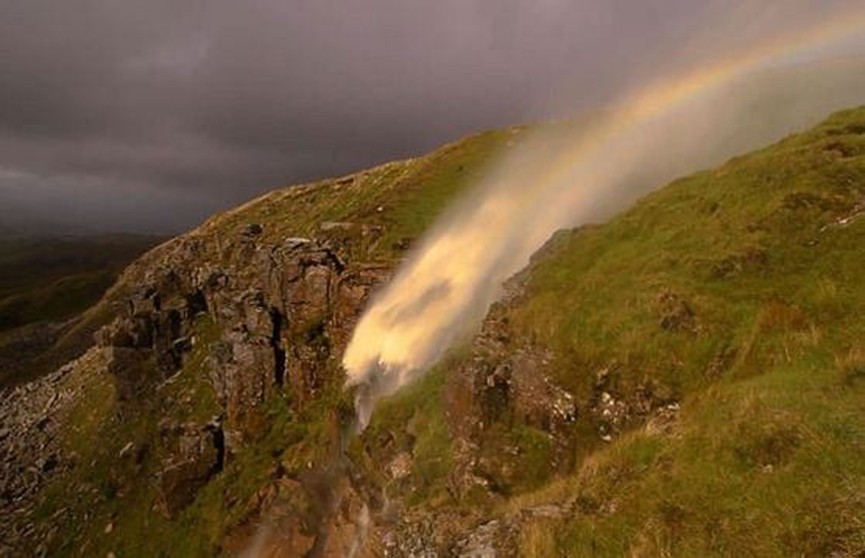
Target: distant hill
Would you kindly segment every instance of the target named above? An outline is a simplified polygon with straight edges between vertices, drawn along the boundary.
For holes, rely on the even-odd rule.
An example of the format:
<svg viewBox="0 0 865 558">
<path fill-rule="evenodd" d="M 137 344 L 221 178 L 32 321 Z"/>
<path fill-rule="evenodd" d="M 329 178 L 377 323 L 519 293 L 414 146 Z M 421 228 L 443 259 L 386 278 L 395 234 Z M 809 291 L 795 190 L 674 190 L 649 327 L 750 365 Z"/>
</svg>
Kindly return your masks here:
<svg viewBox="0 0 865 558">
<path fill-rule="evenodd" d="M 70 319 L 93 305 L 104 293 L 125 266 L 161 240 L 157 237 L 137 235 L 103 235 L 46 237 L 21 234 L 8 230 L 0 236 L 0 386 L 23 366 L 8 361 L 22 361 L 21 349 L 38 339 L 30 353 L 41 353 L 50 337 L 47 332 L 58 330 L 60 323 Z M 10 342 L 17 347 L 13 356 Z"/>
</svg>

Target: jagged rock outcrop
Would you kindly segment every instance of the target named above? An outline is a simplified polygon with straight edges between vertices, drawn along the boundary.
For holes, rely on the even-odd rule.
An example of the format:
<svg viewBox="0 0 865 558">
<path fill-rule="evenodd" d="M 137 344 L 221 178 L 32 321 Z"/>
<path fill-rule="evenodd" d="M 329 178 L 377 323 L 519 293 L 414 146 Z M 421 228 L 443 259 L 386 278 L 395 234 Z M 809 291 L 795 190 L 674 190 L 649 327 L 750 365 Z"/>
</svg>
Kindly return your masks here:
<svg viewBox="0 0 865 558">
<path fill-rule="evenodd" d="M 446 408 L 452 420 L 457 447 L 454 480 L 456 490 L 464 495 L 477 486 L 494 491 L 509 491 L 514 481 L 505 463 L 492 457 L 522 452 L 506 438 L 486 435 L 490 430 L 501 425 L 523 424 L 543 433 L 551 441 L 547 459 L 549 473 L 566 472 L 573 466 L 576 440 L 574 433 L 580 410 L 575 396 L 556 383 L 551 373 L 553 355 L 516 335 L 509 326 L 506 314 L 508 307 L 517 304 L 523 294 L 522 275 L 508 282 L 506 296 L 491 309 L 472 345 L 471 357 L 461 366 L 449 371 L 446 392 Z"/>
<path fill-rule="evenodd" d="M 288 238 L 276 243 L 258 241 L 262 225 L 249 224 L 232 240 L 183 237 L 163 247 L 158 254 L 149 255 L 159 263 L 152 266 L 140 263 L 125 273 L 125 284 L 136 286 L 113 301 L 121 315 L 96 335 L 100 345 L 111 348 L 112 370 L 116 370 L 121 397 L 132 397 L 143 381 L 163 381 L 179 370 L 194 341 L 195 320 L 206 315 L 219 327 L 219 339 L 210 346 L 209 378 L 224 409 L 225 438 L 228 452 L 259 434 L 263 426 L 258 407 L 278 390 L 291 392 L 293 403 L 300 405 L 314 398 L 337 370 L 335 347 L 344 347 L 360 308 L 372 288 L 387 276 L 383 267 L 349 268 L 332 247 L 310 239 Z M 135 371 L 134 361 L 153 359 L 157 373 L 154 378 L 144 378 Z"/>
<path fill-rule="evenodd" d="M 180 425 L 165 423 L 161 426 L 160 435 L 164 441 L 164 445 L 170 448 L 170 455 L 163 463 L 163 468 L 158 478 L 159 494 L 157 505 L 161 512 L 171 518 L 176 512 L 190 503 L 195 496 L 195 492 L 215 474 L 222 470 L 225 456 L 225 441 L 220 419 L 218 416 L 214 421 L 205 425 L 190 423 Z"/>
</svg>

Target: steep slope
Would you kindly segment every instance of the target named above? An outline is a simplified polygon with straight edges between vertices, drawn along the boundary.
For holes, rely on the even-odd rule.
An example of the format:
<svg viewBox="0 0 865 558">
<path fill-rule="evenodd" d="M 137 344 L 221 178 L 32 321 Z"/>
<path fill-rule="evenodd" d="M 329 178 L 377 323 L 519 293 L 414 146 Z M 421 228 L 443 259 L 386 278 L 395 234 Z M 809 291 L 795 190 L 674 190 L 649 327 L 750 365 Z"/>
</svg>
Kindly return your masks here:
<svg viewBox="0 0 865 558">
<path fill-rule="evenodd" d="M 513 435 L 515 423 L 557 437 L 557 414 L 536 412 L 538 393 L 568 392 L 574 400 L 573 427 L 576 474 L 504 506 L 493 537 L 521 550 L 520 555 L 548 556 L 567 548 L 569 556 L 667 555 L 858 556 L 865 552 L 865 391 L 865 319 L 865 111 L 859 109 L 835 115 L 821 126 L 761 151 L 668 185 L 606 225 L 557 235 L 519 280 L 520 296 L 494 309 L 473 351 L 474 359 L 451 375 L 456 394 L 475 393 L 463 406 L 474 409 L 482 453 L 493 459 L 503 451 L 502 431 L 526 461 L 532 450 Z M 501 464 L 475 467 L 509 492 L 527 485 Z M 463 389 L 468 380 L 479 390 Z M 544 462 L 542 472 L 555 472 Z"/>
<path fill-rule="evenodd" d="M 152 251 L 130 267 L 91 314 L 93 322 L 113 317 L 90 352 L 52 375 L 8 394 L 2 417 L 3 506 L 0 516 L 8 552 L 36 549 L 58 555 L 158 556 L 232 554 L 251 549 L 267 556 L 342 555 L 362 541 L 362 555 L 686 555 L 858 555 L 865 552 L 865 381 L 865 294 L 865 108 L 837 114 L 819 127 L 663 188 L 607 224 L 558 233 L 507 289 L 508 295 L 490 311 L 481 333 L 417 383 L 379 406 L 367 431 L 347 445 L 343 430 L 352 411 L 338 360 L 368 295 L 388 278 L 403 251 L 496 152 L 520 137 L 520 131 L 483 134 L 422 158 L 264 196 Z"/>
</svg>

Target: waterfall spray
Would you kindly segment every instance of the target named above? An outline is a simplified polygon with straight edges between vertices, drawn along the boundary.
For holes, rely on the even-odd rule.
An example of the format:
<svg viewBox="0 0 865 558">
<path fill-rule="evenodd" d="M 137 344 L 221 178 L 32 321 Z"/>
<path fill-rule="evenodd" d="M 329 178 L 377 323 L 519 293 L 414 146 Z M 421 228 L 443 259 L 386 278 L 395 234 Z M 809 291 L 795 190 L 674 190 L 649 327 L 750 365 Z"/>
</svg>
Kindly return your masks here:
<svg viewBox="0 0 865 558">
<path fill-rule="evenodd" d="M 374 299 L 359 322 L 343 358 L 349 386 L 356 386 L 356 407 L 360 429 L 366 426 L 377 398 L 393 393 L 426 371 L 458 339 L 473 329 L 497 297 L 502 282 L 526 265 L 530 256 L 558 229 L 597 220 L 623 208 L 638 195 L 680 175 L 720 161 L 741 150 L 751 149 L 815 120 L 830 111 L 865 101 L 865 64 L 861 58 L 828 61 L 818 57 L 838 42 L 863 39 L 865 14 L 846 14 L 841 18 L 765 45 L 751 52 L 654 85 L 627 96 L 594 121 L 570 130 L 562 125 L 520 143 L 472 193 L 446 213 L 421 242 L 390 284 Z"/>
</svg>

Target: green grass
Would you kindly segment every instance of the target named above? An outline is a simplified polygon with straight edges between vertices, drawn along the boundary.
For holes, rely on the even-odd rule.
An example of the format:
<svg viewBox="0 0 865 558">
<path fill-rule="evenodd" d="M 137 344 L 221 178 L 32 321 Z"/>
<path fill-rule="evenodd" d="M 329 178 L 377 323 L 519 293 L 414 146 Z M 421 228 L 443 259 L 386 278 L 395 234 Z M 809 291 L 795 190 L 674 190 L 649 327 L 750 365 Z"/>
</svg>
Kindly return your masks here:
<svg viewBox="0 0 865 558">
<path fill-rule="evenodd" d="M 408 505 L 437 505 L 450 500 L 447 490 L 447 477 L 452 467 L 452 442 L 441 399 L 444 382 L 444 371 L 440 368 L 433 371 L 392 397 L 382 400 L 377 407 L 373 419 L 357 445 L 353 454 L 358 462 L 363 464 L 369 474 L 396 496 L 409 494 Z M 398 479 L 395 487 L 389 476 L 381 471 L 382 460 L 392 460 L 402 453 L 410 456 L 411 469 L 409 477 Z"/>
<path fill-rule="evenodd" d="M 614 390 L 626 393 L 642 383 L 685 403 L 674 435 L 660 439 L 640 430 L 589 456 L 577 475 L 525 501 L 562 501 L 578 498 L 586 508 L 565 520 L 526 527 L 523 537 L 524 553 L 538 556 L 553 546 L 573 556 L 719 556 L 858 555 L 865 551 L 865 415 L 865 393 L 861 379 L 865 325 L 860 313 L 865 306 L 865 217 L 838 224 L 861 209 L 865 200 L 865 109 L 837 114 L 821 126 L 711 171 L 683 179 L 643 199 L 631 210 L 604 225 L 561 236 L 529 274 L 527 299 L 507 315 L 515 330 L 558 355 L 552 372 L 558 381 L 585 399 L 590 396 L 595 373 L 602 368 L 614 369 Z"/>
<path fill-rule="evenodd" d="M 777 342 L 794 343 L 790 351 L 808 343 L 808 337 L 841 318 L 848 341 L 863 329 L 860 323 L 842 307 L 861 303 L 857 287 L 862 279 L 861 223 L 857 221 L 846 227 L 829 227 L 830 223 L 850 211 L 865 193 L 865 159 L 836 160 L 825 155 L 821 148 L 831 124 L 792 138 L 774 147 L 671 185 L 641 201 L 635 208 L 602 227 L 584 230 L 560 239 L 547 258 L 531 271 L 529 301 L 509 315 L 524 332 L 562 357 L 560 378 L 566 383 L 580 380 L 580 369 L 603 366 L 616 359 L 627 370 L 629 362 L 681 392 L 701 385 L 709 359 L 724 346 L 742 347 L 733 372 L 743 375 L 757 371 Z M 665 329 L 657 326 L 666 314 L 665 295 L 683 301 L 694 314 L 694 323 Z M 833 200 L 826 208 L 816 204 L 796 205 L 798 199 Z M 846 136 L 832 136 L 839 142 Z"/>
<path fill-rule="evenodd" d="M 287 237 L 317 237 L 338 234 L 349 248 L 352 259 L 362 261 L 395 259 L 429 226 L 455 196 L 476 181 L 496 155 L 521 138 L 522 130 L 515 130 L 485 132 L 448 145 L 426 156 L 387 164 L 341 179 L 332 179 L 300 187 L 294 186 L 270 193 L 235 210 L 212 218 L 199 231 L 206 234 L 219 230 L 230 234 L 241 230 L 246 223 L 263 224 L 263 240 L 278 240 Z M 323 231 L 321 225 L 330 222 L 352 224 L 345 230 Z"/>
<path fill-rule="evenodd" d="M 39 517 L 50 517 L 57 509 L 66 508 L 66 513 L 55 521 L 62 534 L 54 551 L 62 556 L 76 554 L 83 549 L 101 556 L 110 551 L 127 556 L 173 556 L 172 545 L 189 540 L 198 545 L 207 531 L 205 522 L 194 536 L 179 537 L 174 525 L 153 508 L 156 497 L 154 478 L 166 453 L 159 430 L 165 419 L 177 424 L 191 420 L 203 424 L 219 410 L 204 368 L 207 344 L 215 339 L 217 331 L 208 317 L 197 322 L 196 331 L 199 341 L 172 382 L 159 388 L 164 399 L 156 398 L 153 385 L 135 401 L 119 402 L 115 396 L 114 380 L 104 368 L 97 366 L 77 374 L 86 378 L 85 391 L 67 422 L 67 431 L 63 436 L 68 450 L 76 454 L 76 467 L 53 480 L 44 494 Z M 139 366 L 141 374 L 152 374 L 154 363 L 145 360 Z M 130 442 L 133 450 L 121 458 L 121 451 Z M 111 534 L 103 532 L 108 524 L 112 525 Z M 160 401 L 169 401 L 171 405 L 160 405 Z"/>
<path fill-rule="evenodd" d="M 29 324 L 45 321 L 57 321 L 80 313 L 96 302 L 114 281 L 116 270 L 99 270 L 66 276 L 47 285 L 29 288 L 25 291 L 7 297 L 0 301 L 0 315 L 2 319 L 0 327 L 7 330 Z"/>
<path fill-rule="evenodd" d="M 578 476 L 554 485 L 533 501 L 577 499 L 583 508 L 565 521 L 542 526 L 571 555 L 617 556 L 621 554 L 703 556 L 786 556 L 791 555 L 824 556 L 836 552 L 855 557 L 865 549 L 865 498 L 865 463 L 862 446 L 864 389 L 840 389 L 834 366 L 798 364 L 745 380 L 722 383 L 687 402 L 674 436 L 661 437 L 639 430 L 586 461 Z M 525 530 L 523 544 L 531 544 L 532 529 Z"/>
</svg>

